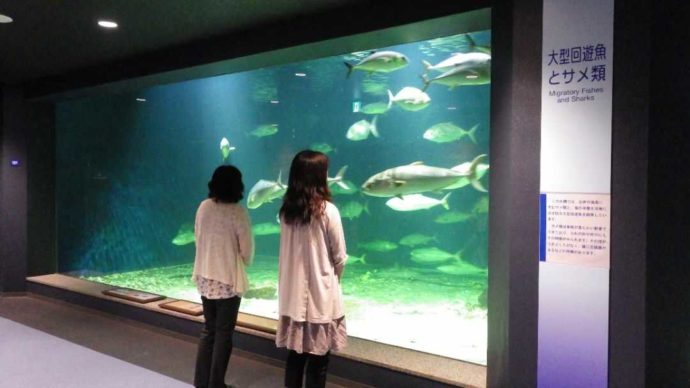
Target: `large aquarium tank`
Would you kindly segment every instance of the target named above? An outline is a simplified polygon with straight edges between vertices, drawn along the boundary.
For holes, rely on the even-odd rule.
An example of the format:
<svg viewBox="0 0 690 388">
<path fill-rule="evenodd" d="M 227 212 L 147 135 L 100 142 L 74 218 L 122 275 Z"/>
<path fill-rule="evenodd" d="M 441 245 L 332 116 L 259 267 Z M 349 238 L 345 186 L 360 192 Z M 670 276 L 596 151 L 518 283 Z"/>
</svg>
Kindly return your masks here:
<svg viewBox="0 0 690 388">
<path fill-rule="evenodd" d="M 215 167 L 229 162 L 242 170 L 246 189 L 243 204 L 249 208 L 256 244 L 256 259 L 248 271 L 251 287 L 242 300 L 240 312 L 277 319 L 279 228 L 277 218 L 293 155 L 307 147 L 330 156 L 330 189 L 342 216 L 349 258 L 342 281 L 348 330 L 351 336 L 486 365 L 488 246 L 491 30 L 481 30 L 385 47 L 361 47 L 360 51 L 153 87 L 120 94 L 105 94 L 60 102 L 56 105 L 58 244 L 60 272 L 98 282 L 152 292 L 179 299 L 200 301 L 191 277 L 195 251 L 193 225 L 197 206 L 208 195 L 207 184 Z"/>
</svg>

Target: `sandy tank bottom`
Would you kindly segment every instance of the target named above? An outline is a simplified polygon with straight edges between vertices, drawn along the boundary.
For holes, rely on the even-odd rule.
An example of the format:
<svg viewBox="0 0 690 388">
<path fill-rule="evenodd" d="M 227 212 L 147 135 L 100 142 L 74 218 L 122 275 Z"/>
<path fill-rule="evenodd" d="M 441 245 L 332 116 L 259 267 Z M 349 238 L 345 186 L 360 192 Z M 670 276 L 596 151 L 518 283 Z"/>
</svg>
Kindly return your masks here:
<svg viewBox="0 0 690 388">
<path fill-rule="evenodd" d="M 424 267 L 378 266 L 372 264 L 353 263 L 347 266 L 342 282 L 348 331 L 350 336 L 480 364 L 486 365 L 487 339 L 486 276 L 451 276 Z M 190 278 L 192 263 L 188 264 L 95 276 L 81 276 L 86 279 L 115 286 L 133 288 L 180 299 L 200 302 L 200 297 Z M 277 257 L 258 256 L 248 271 L 251 287 L 242 300 L 240 311 L 277 320 Z"/>
</svg>

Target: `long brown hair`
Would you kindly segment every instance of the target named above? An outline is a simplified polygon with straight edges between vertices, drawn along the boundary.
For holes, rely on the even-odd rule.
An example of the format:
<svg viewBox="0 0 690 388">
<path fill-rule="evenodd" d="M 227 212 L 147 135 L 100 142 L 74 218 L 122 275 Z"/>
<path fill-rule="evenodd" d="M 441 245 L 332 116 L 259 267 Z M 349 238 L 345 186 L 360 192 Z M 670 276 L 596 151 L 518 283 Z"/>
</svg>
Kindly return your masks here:
<svg viewBox="0 0 690 388">
<path fill-rule="evenodd" d="M 291 224 L 307 224 L 314 218 L 319 218 L 324 214 L 326 201 L 330 201 L 331 195 L 327 181 L 327 174 L 329 161 L 327 156 L 319 151 L 305 150 L 298 153 L 293 159 L 290 170 L 287 190 L 284 196 L 280 213 L 286 223 Z"/>
</svg>

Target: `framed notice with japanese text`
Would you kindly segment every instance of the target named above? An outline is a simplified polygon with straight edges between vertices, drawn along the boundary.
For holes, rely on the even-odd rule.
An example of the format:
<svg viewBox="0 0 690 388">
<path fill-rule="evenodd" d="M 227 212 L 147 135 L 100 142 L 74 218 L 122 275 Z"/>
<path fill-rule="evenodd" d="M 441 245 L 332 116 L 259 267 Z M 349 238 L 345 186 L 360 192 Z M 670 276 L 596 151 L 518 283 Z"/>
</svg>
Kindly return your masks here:
<svg viewBox="0 0 690 388">
<path fill-rule="evenodd" d="M 540 201 L 540 261 L 545 262 L 609 268 L 610 258 L 609 238 L 610 234 L 610 194 L 557 193 L 541 194 Z"/>
</svg>

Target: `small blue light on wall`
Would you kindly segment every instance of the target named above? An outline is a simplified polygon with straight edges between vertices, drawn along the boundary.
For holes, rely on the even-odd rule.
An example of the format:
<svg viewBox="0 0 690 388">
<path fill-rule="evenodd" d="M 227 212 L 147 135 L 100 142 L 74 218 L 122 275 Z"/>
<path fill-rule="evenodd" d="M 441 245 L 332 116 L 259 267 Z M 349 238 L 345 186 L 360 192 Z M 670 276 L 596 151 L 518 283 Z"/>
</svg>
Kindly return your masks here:
<svg viewBox="0 0 690 388">
<path fill-rule="evenodd" d="M 14 159 L 10 161 L 10 166 L 15 167 L 21 166 L 20 165 L 20 160 L 19 160 Z"/>
</svg>

